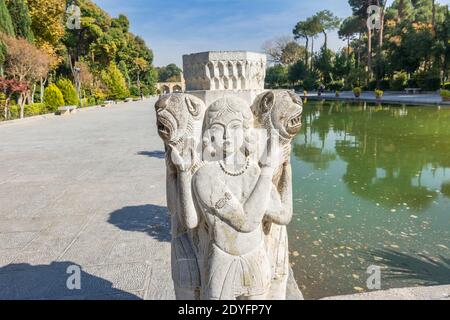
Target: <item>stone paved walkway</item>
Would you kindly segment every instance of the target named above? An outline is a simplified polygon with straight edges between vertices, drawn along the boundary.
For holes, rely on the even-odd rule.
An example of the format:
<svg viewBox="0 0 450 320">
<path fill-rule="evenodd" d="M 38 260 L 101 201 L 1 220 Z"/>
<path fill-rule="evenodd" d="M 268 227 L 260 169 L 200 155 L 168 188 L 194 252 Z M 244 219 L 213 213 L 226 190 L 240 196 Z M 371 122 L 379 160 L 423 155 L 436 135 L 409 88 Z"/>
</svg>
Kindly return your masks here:
<svg viewBox="0 0 450 320">
<path fill-rule="evenodd" d="M 154 107 L 155 98 L 146 101 L 130 103 L 78 113 L 68 116 L 29 120 L 0 125 L 0 299 L 46 299 L 50 298 L 129 299 L 170 299 L 174 297 L 170 276 L 170 242 L 168 214 L 165 205 L 165 181 L 163 145 L 156 133 Z M 81 266 L 81 290 L 69 290 L 65 284 L 69 276 L 66 272 L 70 265 Z"/>
</svg>

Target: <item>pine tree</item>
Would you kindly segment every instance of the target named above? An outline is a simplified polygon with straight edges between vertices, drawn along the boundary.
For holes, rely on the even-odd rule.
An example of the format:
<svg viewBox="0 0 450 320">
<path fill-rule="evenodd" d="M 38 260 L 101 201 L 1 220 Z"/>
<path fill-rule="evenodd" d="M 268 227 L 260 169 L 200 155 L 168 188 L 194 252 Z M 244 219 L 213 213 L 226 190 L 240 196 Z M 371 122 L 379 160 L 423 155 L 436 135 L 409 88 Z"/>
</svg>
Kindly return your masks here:
<svg viewBox="0 0 450 320">
<path fill-rule="evenodd" d="M 9 12 L 6 5 L 5 0 L 0 0 L 0 34 L 4 33 L 5 34 L 10 36 L 14 36 L 14 30 Z M 6 46 L 2 40 L 0 38 L 0 76 L 3 76 L 4 70 L 3 66 L 5 62 L 6 58 Z"/>
<path fill-rule="evenodd" d="M 8 10 L 12 20 L 12 22 L 16 36 L 24 38 L 33 43 L 34 37 L 33 33 L 31 29 L 31 18 L 29 14 L 28 6 L 25 0 L 14 0 L 8 2 Z"/>
</svg>

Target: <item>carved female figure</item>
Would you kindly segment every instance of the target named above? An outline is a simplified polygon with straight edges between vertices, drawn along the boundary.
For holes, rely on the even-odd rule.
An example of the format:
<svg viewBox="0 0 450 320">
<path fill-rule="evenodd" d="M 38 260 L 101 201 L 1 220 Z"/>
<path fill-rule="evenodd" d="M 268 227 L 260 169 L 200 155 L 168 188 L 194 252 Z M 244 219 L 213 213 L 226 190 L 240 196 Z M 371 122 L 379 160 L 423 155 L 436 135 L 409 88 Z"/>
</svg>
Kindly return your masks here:
<svg viewBox="0 0 450 320">
<path fill-rule="evenodd" d="M 198 169 L 193 178 L 193 195 L 203 224 L 202 229 L 206 230 L 208 239 L 207 251 L 201 265 L 202 299 L 266 299 L 271 279 L 271 266 L 264 243 L 263 218 L 271 208 L 281 208 L 280 201 L 272 182 L 274 171 L 277 167 L 276 156 L 269 157 L 271 161 L 260 166 L 251 156 L 250 146 L 252 142 L 253 116 L 249 107 L 245 102 L 237 98 L 223 98 L 212 104 L 208 109 L 204 125 L 205 139 L 211 159 Z M 278 205 L 270 204 L 278 197 Z"/>
</svg>

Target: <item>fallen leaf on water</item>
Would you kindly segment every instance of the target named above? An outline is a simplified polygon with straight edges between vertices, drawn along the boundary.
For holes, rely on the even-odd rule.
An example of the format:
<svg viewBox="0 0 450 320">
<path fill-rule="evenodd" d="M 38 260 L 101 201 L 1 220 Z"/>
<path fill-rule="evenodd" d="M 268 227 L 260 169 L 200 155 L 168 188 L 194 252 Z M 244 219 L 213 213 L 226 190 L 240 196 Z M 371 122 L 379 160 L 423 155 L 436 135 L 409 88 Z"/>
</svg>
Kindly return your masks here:
<svg viewBox="0 0 450 320">
<path fill-rule="evenodd" d="M 377 261 L 382 261 L 383 259 L 383 258 L 375 256 L 374 255 L 374 260 Z"/>
</svg>

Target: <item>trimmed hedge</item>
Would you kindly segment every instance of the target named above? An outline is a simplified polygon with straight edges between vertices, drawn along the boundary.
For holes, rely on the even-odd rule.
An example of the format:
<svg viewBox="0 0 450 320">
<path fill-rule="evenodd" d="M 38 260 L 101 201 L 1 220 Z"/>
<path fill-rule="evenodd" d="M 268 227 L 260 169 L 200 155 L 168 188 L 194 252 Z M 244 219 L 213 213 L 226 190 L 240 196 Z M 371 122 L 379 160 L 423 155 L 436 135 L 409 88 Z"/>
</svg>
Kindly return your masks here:
<svg viewBox="0 0 450 320">
<path fill-rule="evenodd" d="M 60 90 L 56 84 L 51 84 L 45 89 L 44 94 L 44 102 L 46 106 L 50 112 L 56 112 L 58 108 L 64 105 L 64 99 L 63 95 Z"/>
<path fill-rule="evenodd" d="M 24 113 L 25 117 L 34 116 L 44 114 L 48 112 L 48 111 L 45 104 L 43 103 L 36 103 L 29 105 L 25 105 L 24 109 Z"/>
</svg>

